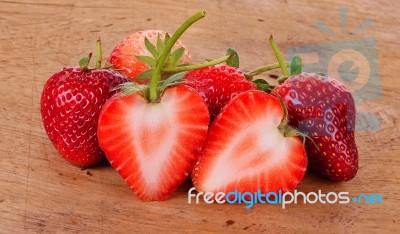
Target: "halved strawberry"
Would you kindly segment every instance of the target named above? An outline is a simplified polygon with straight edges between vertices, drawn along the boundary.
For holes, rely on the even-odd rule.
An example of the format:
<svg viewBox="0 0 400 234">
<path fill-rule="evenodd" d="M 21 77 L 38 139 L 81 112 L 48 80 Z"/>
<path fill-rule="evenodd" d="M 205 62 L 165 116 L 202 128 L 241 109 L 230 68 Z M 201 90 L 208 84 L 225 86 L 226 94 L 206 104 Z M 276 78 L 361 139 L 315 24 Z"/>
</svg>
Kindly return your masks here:
<svg viewBox="0 0 400 234">
<path fill-rule="evenodd" d="M 98 131 L 99 142 L 109 161 L 139 198 L 143 200 L 165 200 L 187 177 L 197 159 L 207 134 L 209 119 L 207 107 L 202 98 L 195 90 L 185 85 L 178 85 L 166 89 L 158 102 L 149 102 L 140 91 L 124 97 L 120 94 L 115 95 L 104 105 L 99 118 Z"/>
<path fill-rule="evenodd" d="M 265 193 L 278 190 L 287 191 L 293 190 L 301 181 L 305 173 L 307 165 L 306 152 L 301 140 L 294 129 L 287 125 L 287 121 L 284 109 L 279 99 L 262 91 L 247 91 L 236 96 L 223 108 L 210 127 L 207 139 L 200 156 L 192 172 L 192 180 L 197 190 L 207 192 L 231 192 L 237 190 L 241 192 L 256 192 L 260 190 Z"/>
</svg>

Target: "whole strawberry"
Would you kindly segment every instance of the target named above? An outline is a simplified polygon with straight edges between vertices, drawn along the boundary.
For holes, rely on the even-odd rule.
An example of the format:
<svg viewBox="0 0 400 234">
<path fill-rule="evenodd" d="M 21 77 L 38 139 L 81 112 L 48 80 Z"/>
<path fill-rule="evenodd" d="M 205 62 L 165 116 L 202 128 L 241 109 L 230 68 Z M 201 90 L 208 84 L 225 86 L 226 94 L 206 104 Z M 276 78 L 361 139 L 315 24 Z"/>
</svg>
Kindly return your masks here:
<svg viewBox="0 0 400 234">
<path fill-rule="evenodd" d="M 129 81 L 126 77 L 114 71 L 103 69 L 95 69 L 93 70 L 87 69 L 87 64 L 83 68 L 73 67 L 64 68 L 50 77 L 47 81 L 44 87 L 41 98 L 41 110 L 42 120 L 47 134 L 61 156 L 74 165 L 81 167 L 87 167 L 95 164 L 101 161 L 105 157 L 99 146 L 96 133 L 99 113 L 102 106 L 113 93 L 112 89 L 117 85 Z M 89 59 L 85 59 L 88 64 Z"/>
<path fill-rule="evenodd" d="M 147 70 L 156 66 L 156 62 L 170 37 L 166 32 L 155 30 L 146 30 L 137 32 L 123 39 L 112 51 L 109 57 L 108 61 L 112 64 L 114 68 L 120 71 L 121 73 L 134 80 L 142 73 Z M 165 65 L 172 67 L 179 64 L 185 64 L 191 62 L 191 57 L 188 51 L 179 39 L 174 46 L 174 51 L 169 56 Z"/>
<path fill-rule="evenodd" d="M 288 79 L 282 84 L 276 87 L 272 92 L 283 99 L 287 106 L 289 115 L 289 124 L 309 136 L 310 140 L 305 141 L 308 154 L 310 168 L 327 178 L 334 181 L 346 181 L 351 179 L 356 175 L 358 168 L 358 155 L 354 137 L 355 119 L 355 107 L 353 98 L 348 89 L 342 84 L 336 80 L 315 74 L 302 73 Z"/>
<path fill-rule="evenodd" d="M 238 68 L 223 64 L 213 66 L 191 71 L 184 76 L 184 80 L 188 81 L 187 85 L 193 87 L 202 96 L 208 107 L 211 121 L 215 118 L 222 108 L 236 95 L 245 91 L 256 90 L 256 85 L 252 82 L 247 80 L 245 74 L 240 70 Z"/>
<path fill-rule="evenodd" d="M 332 78 L 312 73 L 301 73 L 302 64 L 299 56 L 294 57 L 291 64 L 291 77 L 283 62 L 283 58 L 279 51 L 271 35 L 270 42 L 280 64 L 284 75 L 280 81 L 281 84 L 275 87 L 272 91 L 273 94 L 283 99 L 287 106 L 289 117 L 289 124 L 308 136 L 306 143 L 306 147 L 309 163 L 309 167 L 326 178 L 335 181 L 347 181 L 353 178 L 356 174 L 358 170 L 358 153 L 354 137 L 356 111 L 353 97 L 348 89 L 340 82 Z"/>
</svg>

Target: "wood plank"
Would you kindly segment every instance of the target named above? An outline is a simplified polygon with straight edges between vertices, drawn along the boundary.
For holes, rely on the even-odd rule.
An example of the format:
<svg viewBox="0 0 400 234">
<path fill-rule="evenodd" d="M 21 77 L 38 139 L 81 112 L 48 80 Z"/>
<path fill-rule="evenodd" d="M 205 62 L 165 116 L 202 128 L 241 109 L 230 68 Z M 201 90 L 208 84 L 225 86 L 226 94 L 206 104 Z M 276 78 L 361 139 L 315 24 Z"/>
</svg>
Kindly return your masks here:
<svg viewBox="0 0 400 234">
<path fill-rule="evenodd" d="M 0 233 L 47 232 L 73 233 L 78 232 L 124 233 L 129 232 L 270 232 L 376 232 L 395 233 L 400 231 L 399 205 L 400 189 L 399 179 L 400 129 L 399 124 L 400 82 L 396 81 L 400 68 L 400 44 L 398 38 L 400 31 L 400 18 L 395 10 L 400 8 L 400 2 L 370 1 L 319 0 L 267 1 L 216 1 L 210 2 L 194 0 L 165 2 L 160 0 L 136 1 L 109 0 L 89 1 L 10 0 L 0 2 L 0 229 Z M 378 56 L 373 64 L 378 65 L 382 96 L 356 104 L 359 111 L 368 112 L 380 117 L 380 129 L 373 132 L 357 131 L 356 138 L 360 156 L 360 171 L 355 179 L 346 183 L 330 183 L 309 172 L 297 190 L 305 192 L 318 191 L 334 192 L 347 191 L 355 195 L 362 193 L 381 193 L 384 197 L 384 204 L 311 205 L 305 204 L 292 205 L 284 209 L 276 205 L 257 205 L 247 210 L 243 205 L 187 204 L 187 192 L 191 185 L 189 181 L 185 182 L 169 200 L 161 202 L 140 202 L 114 170 L 106 165 L 85 170 L 81 170 L 67 163 L 58 155 L 44 131 L 39 111 L 40 94 L 47 78 L 64 66 L 76 65 L 80 57 L 93 50 L 95 41 L 99 36 L 103 40 L 105 54 L 109 53 L 113 46 L 129 34 L 142 29 L 161 29 L 172 33 L 183 20 L 200 9 L 205 9 L 208 14 L 205 19 L 195 24 L 182 38 L 197 62 L 207 58 L 218 58 L 230 47 L 235 48 L 241 56 L 241 65 L 244 70 L 250 70 L 275 60 L 267 42 L 268 35 L 273 34 L 282 48 L 371 37 L 376 40 Z M 318 19 L 324 22 L 337 34 L 332 36 L 316 29 L 315 24 Z M 345 31 L 341 33 L 340 18 L 338 12 L 339 7 L 347 7 L 347 17 Z M 351 33 L 368 16 L 374 22 L 356 35 Z M 274 82 L 269 76 L 265 75 L 268 80 Z M 379 92 L 379 86 L 372 91 Z"/>
</svg>

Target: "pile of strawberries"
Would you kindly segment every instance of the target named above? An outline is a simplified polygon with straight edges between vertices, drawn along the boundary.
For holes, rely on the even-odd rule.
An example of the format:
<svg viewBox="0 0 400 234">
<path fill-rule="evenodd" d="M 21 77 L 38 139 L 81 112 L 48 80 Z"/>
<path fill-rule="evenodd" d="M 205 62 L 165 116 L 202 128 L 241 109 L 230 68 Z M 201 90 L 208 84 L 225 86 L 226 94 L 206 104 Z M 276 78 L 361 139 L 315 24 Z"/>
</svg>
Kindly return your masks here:
<svg viewBox="0 0 400 234">
<path fill-rule="evenodd" d="M 322 75 L 301 72 L 301 59 L 296 55 L 289 63 L 284 61 L 272 36 L 269 40 L 279 62 L 246 73 L 240 70 L 238 54 L 230 48 L 225 56 L 199 64 L 191 64 L 191 56 L 179 38 L 189 26 L 205 16 L 205 12 L 199 12 L 187 20 L 173 35 L 153 30 L 141 31 L 127 37 L 113 49 L 108 60 L 110 66 L 102 68 L 101 42 L 97 41 L 96 68 L 89 68 L 91 54 L 80 61 L 80 67 L 65 68 L 50 77 L 44 87 L 41 99 L 41 112 L 45 130 L 58 152 L 71 163 L 80 167 L 87 167 L 99 163 L 105 156 L 139 198 L 143 200 L 165 200 L 189 175 L 198 191 L 207 192 L 255 192 L 260 190 L 264 193 L 293 190 L 302 180 L 308 168 L 333 181 L 347 181 L 354 177 L 358 169 L 358 154 L 354 139 L 355 111 L 354 101 L 348 89 L 338 81 Z M 259 73 L 281 67 L 283 74 L 276 87 L 261 79 L 253 80 Z"/>
</svg>

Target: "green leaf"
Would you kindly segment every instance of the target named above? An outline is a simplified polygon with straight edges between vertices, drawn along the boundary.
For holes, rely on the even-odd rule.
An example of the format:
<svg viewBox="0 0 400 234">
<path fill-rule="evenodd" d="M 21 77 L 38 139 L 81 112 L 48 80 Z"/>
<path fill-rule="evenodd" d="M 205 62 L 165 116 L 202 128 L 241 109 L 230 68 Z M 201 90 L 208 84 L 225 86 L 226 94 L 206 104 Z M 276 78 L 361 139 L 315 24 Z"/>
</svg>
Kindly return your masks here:
<svg viewBox="0 0 400 234">
<path fill-rule="evenodd" d="M 158 56 L 158 53 L 155 47 L 147 38 L 148 37 L 145 37 L 144 42 L 147 49 L 153 56 L 155 58 L 159 57 Z"/>
<path fill-rule="evenodd" d="M 179 61 L 183 55 L 185 51 L 186 50 L 182 47 L 181 47 L 177 49 L 170 55 L 169 61 L 169 65 L 172 67 L 176 66 L 176 65 Z"/>
<path fill-rule="evenodd" d="M 81 58 L 79 62 L 79 65 L 82 70 L 88 70 L 88 66 L 91 58 L 92 57 L 92 53 L 89 53 L 89 55 Z"/>
<path fill-rule="evenodd" d="M 140 74 L 136 79 L 137 80 L 142 81 L 151 79 L 153 73 L 153 69 L 149 69 L 145 71 Z"/>
<path fill-rule="evenodd" d="M 188 72 L 186 71 L 184 72 L 182 72 L 174 74 L 168 78 L 164 80 L 160 81 L 160 88 L 162 91 L 166 89 L 168 87 L 175 85 L 184 83 L 183 78 Z"/>
<path fill-rule="evenodd" d="M 160 55 L 164 49 L 165 44 L 162 42 L 161 36 L 162 35 L 158 34 L 157 39 L 157 50 Z"/>
<path fill-rule="evenodd" d="M 121 92 L 123 96 L 127 96 L 132 94 L 136 92 L 144 92 L 147 86 L 145 85 L 140 85 L 134 82 L 126 82 L 117 86 L 112 89 L 113 91 L 117 90 L 121 91 Z"/>
<path fill-rule="evenodd" d="M 171 37 L 169 33 L 166 33 L 165 38 L 164 42 L 165 40 L 165 43 L 163 44 L 167 44 Z"/>
<path fill-rule="evenodd" d="M 302 72 L 303 66 L 302 61 L 300 55 L 297 54 L 293 56 L 290 67 L 290 75 L 292 76 L 300 74 Z"/>
<path fill-rule="evenodd" d="M 155 67 L 156 63 L 155 59 L 151 57 L 147 56 L 136 56 L 136 57 L 138 60 L 147 64 L 151 67 Z"/>
<path fill-rule="evenodd" d="M 266 81 L 262 79 L 258 79 L 254 81 L 253 82 L 257 85 L 257 89 L 260 90 L 264 91 L 268 93 L 270 93 L 273 88 L 273 86 L 272 86 Z"/>
<path fill-rule="evenodd" d="M 232 57 L 227 60 L 226 63 L 226 64 L 230 66 L 239 68 L 239 58 L 238 54 L 234 49 L 230 48 L 229 48 L 226 53 L 226 55 L 232 55 Z"/>
</svg>

